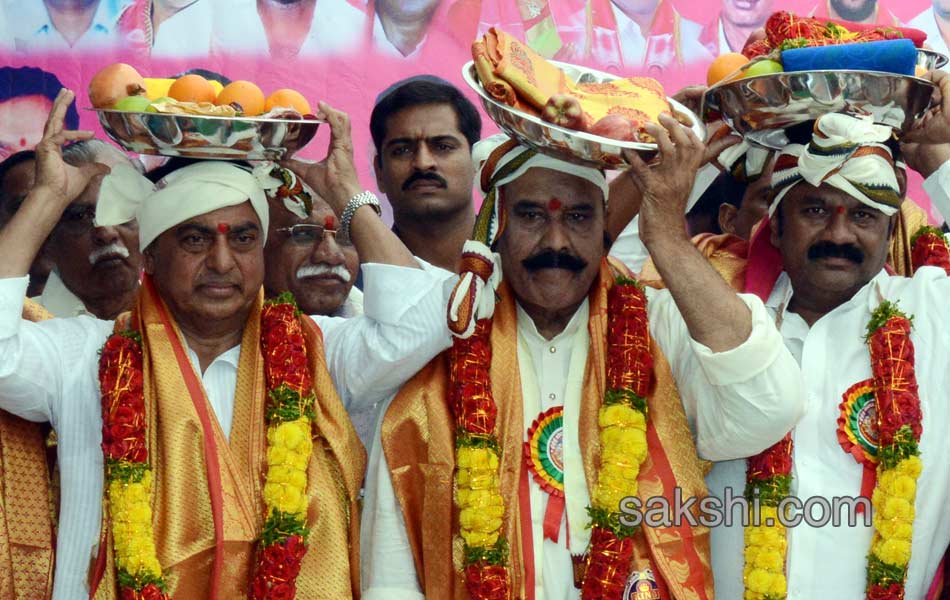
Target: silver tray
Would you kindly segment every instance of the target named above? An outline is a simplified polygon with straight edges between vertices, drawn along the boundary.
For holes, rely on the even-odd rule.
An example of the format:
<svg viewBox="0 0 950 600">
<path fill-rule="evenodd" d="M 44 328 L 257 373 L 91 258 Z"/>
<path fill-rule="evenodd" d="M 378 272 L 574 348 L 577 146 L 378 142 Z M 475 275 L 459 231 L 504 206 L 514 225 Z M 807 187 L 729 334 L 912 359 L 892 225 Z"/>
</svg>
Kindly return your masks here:
<svg viewBox="0 0 950 600">
<path fill-rule="evenodd" d="M 316 133 L 321 120 L 205 116 L 123 111 L 107 109 L 92 109 L 97 111 L 102 127 L 111 138 L 128 151 L 144 154 L 219 159 L 276 160 L 289 157 L 306 145 Z"/>
<path fill-rule="evenodd" d="M 628 164 L 623 155 L 623 149 L 633 149 L 646 158 L 654 156 L 657 150 L 656 144 L 650 143 L 620 141 L 554 125 L 535 116 L 516 109 L 492 98 L 483 88 L 478 79 L 473 60 L 463 66 L 462 75 L 467 84 L 479 95 L 486 112 L 502 131 L 521 142 L 540 151 L 565 160 L 599 168 L 614 169 L 623 168 Z M 549 61 L 561 69 L 575 82 L 600 83 L 619 79 L 615 75 L 556 61 Z M 673 109 L 692 121 L 692 129 L 701 141 L 705 139 L 705 128 L 699 118 L 687 108 L 675 100 L 667 98 Z"/>
<path fill-rule="evenodd" d="M 946 65 L 950 59 L 944 54 L 928 49 L 919 48 L 917 56 L 917 65 L 922 67 L 929 71 L 931 71 L 939 69 Z"/>
<path fill-rule="evenodd" d="M 935 86 L 930 82 L 916 77 L 869 71 L 824 70 L 820 71 L 785 72 L 762 75 L 720 84 L 709 88 L 704 95 L 702 113 L 705 122 L 723 120 L 737 132 L 764 146 L 775 147 L 781 137 L 774 132 L 834 112 L 860 116 L 871 116 L 876 123 L 890 126 L 903 133 L 929 108 Z"/>
</svg>

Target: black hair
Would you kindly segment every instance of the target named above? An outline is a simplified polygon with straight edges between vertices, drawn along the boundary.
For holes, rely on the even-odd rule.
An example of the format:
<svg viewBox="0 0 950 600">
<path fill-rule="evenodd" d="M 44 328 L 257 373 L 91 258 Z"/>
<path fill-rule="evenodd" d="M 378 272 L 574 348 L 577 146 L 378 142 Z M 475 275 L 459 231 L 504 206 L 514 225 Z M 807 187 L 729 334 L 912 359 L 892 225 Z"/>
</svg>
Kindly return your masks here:
<svg viewBox="0 0 950 600">
<path fill-rule="evenodd" d="M 225 86 L 232 82 L 228 77 L 216 72 L 201 68 L 193 68 L 171 76 L 170 78 L 175 79 L 191 74 L 196 74 L 208 80 L 214 80 Z"/>
<path fill-rule="evenodd" d="M 208 161 L 210 159 L 202 159 L 176 156 L 170 158 L 161 165 L 145 173 L 146 178 L 155 183 L 171 173 L 188 166 Z M 243 161 L 232 161 L 221 161 L 228 162 L 244 168 L 251 169 L 250 163 Z"/>
<path fill-rule="evenodd" d="M 464 134 L 470 148 L 481 138 L 481 118 L 474 104 L 453 85 L 428 79 L 410 78 L 403 83 L 394 85 L 390 92 L 383 95 L 373 108 L 370 120 L 370 129 L 377 155 L 381 156 L 382 144 L 386 134 L 387 121 L 390 117 L 403 110 L 417 106 L 437 104 L 449 104 L 454 110 L 457 117 L 459 130 Z"/>
<path fill-rule="evenodd" d="M 689 230 L 692 235 L 704 232 L 718 234 L 722 233 L 718 220 L 720 204 L 729 204 L 740 209 L 748 184 L 736 178 L 729 171 L 724 171 L 717 176 L 686 215 Z"/>
<path fill-rule="evenodd" d="M 17 68 L 4 66 L 0 68 L 0 103 L 19 97 L 38 95 L 48 98 L 51 102 L 55 100 L 60 90 L 64 87 L 56 75 L 35 67 L 23 67 Z M 67 109 L 64 122 L 67 129 L 73 130 L 79 128 L 79 117 L 74 100 Z"/>
<path fill-rule="evenodd" d="M 6 211 L 11 215 L 17 211 L 21 200 L 14 202 L 15 199 L 7 197 L 3 187 L 3 183 L 11 170 L 18 165 L 36 159 L 36 153 L 32 150 L 25 150 L 13 154 L 9 156 L 0 163 L 0 212 Z"/>
</svg>

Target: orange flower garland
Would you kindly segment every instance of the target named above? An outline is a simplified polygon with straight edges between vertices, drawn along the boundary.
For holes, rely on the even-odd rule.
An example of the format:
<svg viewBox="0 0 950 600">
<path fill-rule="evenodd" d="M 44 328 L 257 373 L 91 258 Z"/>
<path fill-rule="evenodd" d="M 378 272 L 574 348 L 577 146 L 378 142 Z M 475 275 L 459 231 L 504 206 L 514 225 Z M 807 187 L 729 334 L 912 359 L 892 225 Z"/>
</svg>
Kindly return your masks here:
<svg viewBox="0 0 950 600">
<path fill-rule="evenodd" d="M 606 362 L 607 388 L 599 416 L 600 461 L 597 480 L 588 510 L 592 521 L 592 531 L 582 592 L 583 600 L 620 600 L 631 570 L 634 536 L 638 530 L 621 523 L 620 506 L 623 498 L 638 495 L 637 478 L 648 451 L 646 437 L 647 398 L 653 390 L 655 381 L 647 315 L 647 301 L 645 293 L 636 281 L 620 277 L 608 293 L 607 355 Z"/>
<path fill-rule="evenodd" d="M 292 296 L 288 293 L 265 305 L 261 314 L 261 344 L 267 389 L 267 471 L 263 493 L 266 514 L 257 567 L 251 583 L 250 597 L 256 600 L 271 599 L 292 600 L 296 593 L 295 582 L 306 549 L 308 500 L 306 472 L 312 450 L 312 426 L 315 398 L 299 313 Z M 155 548 L 151 506 L 151 470 L 148 459 L 140 334 L 132 329 L 110 336 L 101 352 L 99 377 L 102 394 L 103 435 L 102 445 L 106 463 L 106 481 L 118 583 L 121 600 L 169 600 Z"/>
<path fill-rule="evenodd" d="M 143 386 L 141 337 L 137 332 L 129 330 L 110 336 L 101 351 L 99 370 L 103 422 L 102 441 L 106 472 L 106 491 L 108 499 L 118 584 L 122 600 L 169 600 L 156 552 L 152 527 L 151 490 L 152 477 L 146 438 L 145 408 Z"/>
<path fill-rule="evenodd" d="M 871 600 L 901 600 L 904 596 L 904 588 L 911 551 L 917 481 L 922 469 L 918 446 L 922 432 L 922 417 L 914 366 L 914 347 L 910 338 L 911 320 L 891 303 L 884 301 L 874 312 L 868 326 L 868 344 L 870 349 L 878 428 L 878 450 L 877 483 L 872 496 L 874 534 L 868 559 L 867 598 Z"/>
<path fill-rule="evenodd" d="M 632 536 L 638 531 L 620 523 L 620 499 L 637 494 L 637 475 L 647 453 L 646 432 L 646 397 L 653 391 L 654 377 L 644 290 L 633 280 L 619 277 L 608 296 L 608 323 L 607 390 L 599 416 L 601 459 L 590 511 L 593 530 L 588 556 L 582 596 L 585 600 L 619 600 L 630 573 L 633 549 Z M 491 363 L 491 319 L 477 321 L 473 335 L 467 339 L 455 338 L 450 353 L 450 402 L 456 426 L 456 503 L 459 509 L 460 534 L 464 542 L 464 578 L 469 596 L 474 600 L 510 600 L 511 590 L 508 568 L 508 542 L 501 533 L 505 509 L 499 486 L 500 449 L 496 435 L 497 408 L 492 395 L 489 371 Z"/>
</svg>

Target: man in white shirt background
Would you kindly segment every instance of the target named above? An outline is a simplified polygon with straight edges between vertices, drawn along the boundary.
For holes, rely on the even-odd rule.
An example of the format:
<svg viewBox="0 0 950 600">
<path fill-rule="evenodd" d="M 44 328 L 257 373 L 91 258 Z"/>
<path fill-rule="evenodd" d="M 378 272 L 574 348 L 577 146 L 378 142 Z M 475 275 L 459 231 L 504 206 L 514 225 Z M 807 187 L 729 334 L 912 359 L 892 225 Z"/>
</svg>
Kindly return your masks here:
<svg viewBox="0 0 950 600">
<path fill-rule="evenodd" d="M 67 206 L 44 246 L 44 253 L 55 265 L 42 294 L 35 300 L 56 317 L 69 317 L 85 314 L 110 321 L 131 308 L 138 289 L 142 257 L 139 251 L 138 228 L 134 221 L 111 227 L 97 227 L 94 220 L 103 175 L 95 175 L 76 200 Z M 87 169 L 94 164 L 110 167 L 120 164 L 141 168 L 139 164 L 111 145 L 98 140 L 79 141 L 63 150 L 63 161 L 77 168 Z"/>
<path fill-rule="evenodd" d="M 122 44 L 117 27 L 119 17 L 132 0 L 6 0 L 4 7 L 16 50 L 20 52 L 68 52 L 74 50 L 94 51 L 116 48 Z"/>
</svg>

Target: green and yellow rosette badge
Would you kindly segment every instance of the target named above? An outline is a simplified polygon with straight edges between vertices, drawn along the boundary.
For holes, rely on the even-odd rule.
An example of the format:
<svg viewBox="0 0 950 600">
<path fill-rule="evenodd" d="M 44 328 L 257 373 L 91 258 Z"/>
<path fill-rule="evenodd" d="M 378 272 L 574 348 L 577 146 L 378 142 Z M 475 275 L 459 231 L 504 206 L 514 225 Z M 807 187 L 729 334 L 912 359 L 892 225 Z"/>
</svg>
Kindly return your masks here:
<svg viewBox="0 0 950 600">
<path fill-rule="evenodd" d="M 565 509 L 563 448 L 564 443 L 563 428 L 563 406 L 557 406 L 542 412 L 532 424 L 527 433 L 527 440 L 524 444 L 524 456 L 527 467 L 538 484 L 549 496 L 543 524 L 543 537 L 558 542 L 560 525 Z"/>
</svg>

